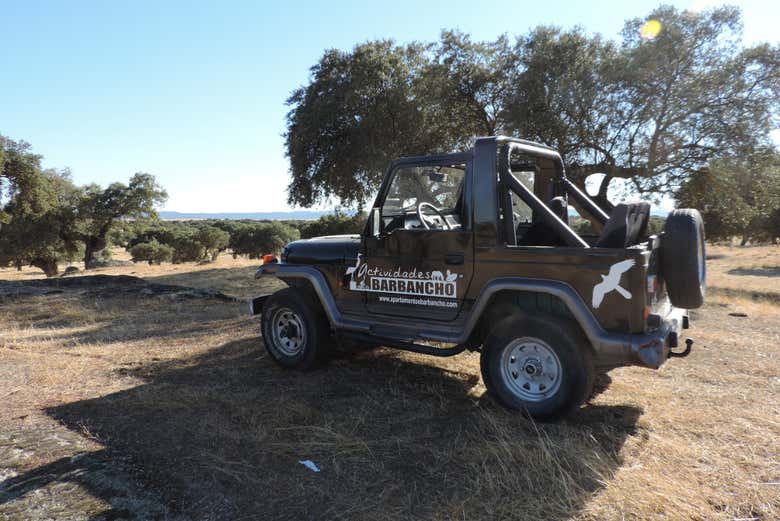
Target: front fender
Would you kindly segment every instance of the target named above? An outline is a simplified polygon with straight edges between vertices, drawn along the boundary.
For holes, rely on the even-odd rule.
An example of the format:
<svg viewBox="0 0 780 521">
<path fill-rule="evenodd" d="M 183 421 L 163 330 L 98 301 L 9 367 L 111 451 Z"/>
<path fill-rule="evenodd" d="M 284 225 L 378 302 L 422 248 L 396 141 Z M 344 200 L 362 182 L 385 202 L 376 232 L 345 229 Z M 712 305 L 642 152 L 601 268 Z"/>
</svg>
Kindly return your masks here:
<svg viewBox="0 0 780 521">
<path fill-rule="evenodd" d="M 248 300 L 249 310 L 251 315 L 257 315 L 262 313 L 263 307 L 266 301 L 270 295 L 261 295 Z"/>
<path fill-rule="evenodd" d="M 338 308 L 333 295 L 323 274 L 315 268 L 307 265 L 288 264 L 283 262 L 264 265 L 257 270 L 254 278 L 260 278 L 268 276 L 273 277 L 307 280 L 315 292 L 332 327 L 336 329 L 346 329 L 358 332 L 368 333 L 370 329 L 370 323 L 344 318 Z"/>
</svg>

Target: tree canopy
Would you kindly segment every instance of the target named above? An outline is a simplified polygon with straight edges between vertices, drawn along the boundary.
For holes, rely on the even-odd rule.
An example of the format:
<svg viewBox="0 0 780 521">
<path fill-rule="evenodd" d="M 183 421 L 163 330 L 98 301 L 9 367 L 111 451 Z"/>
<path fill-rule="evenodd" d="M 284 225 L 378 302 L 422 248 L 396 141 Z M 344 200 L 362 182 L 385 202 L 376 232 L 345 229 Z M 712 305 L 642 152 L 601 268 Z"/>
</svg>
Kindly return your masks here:
<svg viewBox="0 0 780 521">
<path fill-rule="evenodd" d="M 84 262 L 87 267 L 92 262 L 95 253 L 106 247 L 106 237 L 117 221 L 123 218 L 144 219 L 157 217 L 155 207 L 167 200 L 167 193 L 156 182 L 152 175 L 145 173 L 135 173 L 127 185 L 119 182 L 113 183 L 104 189 L 94 184 L 83 187 L 80 191 L 76 208 L 76 225 L 72 234 L 85 244 Z"/>
<path fill-rule="evenodd" d="M 748 154 L 771 145 L 770 131 L 777 127 L 780 89 L 780 47 L 763 44 L 747 47 L 741 44 L 741 15 L 737 8 L 723 7 L 697 13 L 661 6 L 644 17 L 626 21 L 620 41 L 611 41 L 576 28 L 538 27 L 513 39 L 503 36 L 491 42 L 474 42 L 467 34 L 444 30 L 438 43 L 398 45 L 386 40 L 359 44 L 350 51 L 328 50 L 312 68 L 310 82 L 294 91 L 288 100 L 286 152 L 290 160 L 289 203 L 306 207 L 333 199 L 347 205 L 363 206 L 376 189 L 390 161 L 400 156 L 448 152 L 464 148 L 479 135 L 506 134 L 537 140 L 560 150 L 571 177 L 580 184 L 591 173 L 605 173 L 599 197 L 605 203 L 607 187 L 613 177 L 628 177 L 638 193 L 673 194 L 686 179 L 714 160 Z M 659 31 L 644 30 L 650 19 Z"/>
<path fill-rule="evenodd" d="M 29 265 L 41 268 L 47 275 L 56 274 L 58 260 L 71 260 L 78 252 L 77 242 L 66 232 L 73 222 L 72 208 L 77 198 L 77 188 L 72 184 L 66 171 L 46 170 L 41 169 L 41 157 L 32 153 L 30 145 L 24 142 L 16 142 L 0 135 L 0 209 L 1 222 L 0 227 L 0 265 L 12 265 L 18 267 Z"/>
<path fill-rule="evenodd" d="M 166 199 L 165 193 L 150 174 L 135 174 L 128 184 L 114 183 L 104 189 L 96 185 L 77 187 L 71 182 L 68 170 L 42 169 L 41 156 L 31 153 L 31 145 L 0 136 L 0 265 L 12 265 L 18 267 L 29 265 L 39 267 L 48 275 L 56 275 L 58 262 L 74 260 L 76 255 L 83 252 L 85 264 L 88 268 L 95 253 L 105 248 L 107 235 L 120 219 L 141 219 L 156 217 L 155 206 Z"/>
<path fill-rule="evenodd" d="M 293 178 L 289 186 L 291 203 L 308 206 L 334 195 L 346 204 L 362 203 L 368 198 L 379 182 L 389 162 L 401 155 L 409 155 L 448 150 L 454 145 L 448 125 L 438 114 L 439 106 L 416 101 L 423 83 L 423 69 L 427 62 L 426 48 L 418 45 L 398 46 L 387 40 L 361 44 L 348 53 L 329 49 L 311 70 L 312 79 L 310 84 L 293 92 L 287 102 L 292 108 L 288 116 L 286 146 Z"/>
<path fill-rule="evenodd" d="M 775 242 L 780 235 L 780 153 L 764 149 L 746 157 L 720 159 L 688 177 L 679 190 L 678 199 L 682 205 L 699 207 L 706 224 L 708 238 L 713 240 L 726 239 L 736 235 L 741 236 L 743 245 L 752 239 Z"/>
</svg>

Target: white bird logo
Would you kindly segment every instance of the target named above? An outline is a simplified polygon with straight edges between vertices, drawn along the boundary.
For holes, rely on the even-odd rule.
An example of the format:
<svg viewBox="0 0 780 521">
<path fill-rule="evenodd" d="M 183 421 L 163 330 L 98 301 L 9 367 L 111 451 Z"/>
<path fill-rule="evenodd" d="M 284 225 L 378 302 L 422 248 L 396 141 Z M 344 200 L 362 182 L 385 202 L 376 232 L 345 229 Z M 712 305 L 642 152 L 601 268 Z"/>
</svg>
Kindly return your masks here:
<svg viewBox="0 0 780 521">
<path fill-rule="evenodd" d="M 631 293 L 619 285 L 622 274 L 626 272 L 635 265 L 635 260 L 630 259 L 616 263 L 611 266 L 608 275 L 601 275 L 603 281 L 594 286 L 593 290 L 592 303 L 592 308 L 598 308 L 603 300 L 604 296 L 608 293 L 614 290 L 628 300 L 632 297 Z"/>
</svg>

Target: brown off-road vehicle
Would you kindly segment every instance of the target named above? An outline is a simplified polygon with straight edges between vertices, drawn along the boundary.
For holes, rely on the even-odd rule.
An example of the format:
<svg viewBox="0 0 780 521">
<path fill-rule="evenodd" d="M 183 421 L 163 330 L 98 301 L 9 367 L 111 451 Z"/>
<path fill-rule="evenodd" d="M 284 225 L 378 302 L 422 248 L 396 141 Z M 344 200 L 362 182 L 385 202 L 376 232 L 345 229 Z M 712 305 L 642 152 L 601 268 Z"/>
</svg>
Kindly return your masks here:
<svg viewBox="0 0 780 521">
<path fill-rule="evenodd" d="M 255 277 L 278 277 L 290 287 L 250 301 L 251 313 L 262 314 L 262 333 L 267 352 L 282 366 L 308 370 L 324 357 L 334 341 L 347 340 L 447 357 L 467 349 L 481 352 L 481 373 L 488 391 L 502 404 L 543 420 L 558 417 L 583 403 L 591 393 L 595 369 L 631 365 L 658 368 L 671 356 L 687 356 L 693 341 L 677 352 L 679 331 L 689 327 L 687 310 L 702 306 L 705 286 L 704 228 L 697 210 L 675 210 L 668 215 L 662 234 L 648 235 L 650 207 L 647 203 L 619 204 L 607 212 L 568 179 L 559 153 L 547 146 L 508 137 L 479 138 L 469 152 L 399 159 L 390 166 L 361 236 L 330 236 L 292 242 L 283 248 L 279 261 L 272 259 L 259 268 Z M 577 234 L 567 223 L 574 210 L 592 223 L 593 234 Z"/>
</svg>

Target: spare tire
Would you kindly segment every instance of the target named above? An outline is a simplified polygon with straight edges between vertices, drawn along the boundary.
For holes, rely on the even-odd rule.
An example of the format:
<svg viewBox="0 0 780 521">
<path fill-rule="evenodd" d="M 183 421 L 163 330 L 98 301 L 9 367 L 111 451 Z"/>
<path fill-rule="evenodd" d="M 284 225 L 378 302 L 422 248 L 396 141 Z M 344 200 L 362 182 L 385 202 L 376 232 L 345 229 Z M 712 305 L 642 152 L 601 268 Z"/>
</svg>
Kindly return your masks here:
<svg viewBox="0 0 780 521">
<path fill-rule="evenodd" d="M 700 213 L 694 209 L 680 209 L 671 211 L 667 217 L 661 241 L 660 259 L 661 263 L 661 275 L 666 282 L 668 295 L 672 304 L 676 307 L 688 309 L 700 308 L 703 304 L 706 284 L 705 243 L 703 222 Z"/>
</svg>

